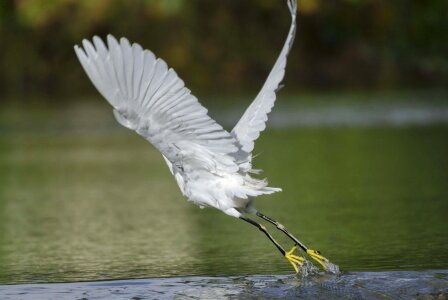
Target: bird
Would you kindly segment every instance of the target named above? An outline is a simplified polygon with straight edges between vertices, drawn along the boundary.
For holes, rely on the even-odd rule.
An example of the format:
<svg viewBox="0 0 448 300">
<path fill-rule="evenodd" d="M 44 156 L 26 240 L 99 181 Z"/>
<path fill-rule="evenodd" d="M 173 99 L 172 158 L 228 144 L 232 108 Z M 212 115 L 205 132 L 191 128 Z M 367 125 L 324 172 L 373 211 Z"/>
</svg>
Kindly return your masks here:
<svg viewBox="0 0 448 300">
<path fill-rule="evenodd" d="M 260 91 L 231 132 L 227 131 L 208 115 L 207 109 L 202 106 L 173 69 L 168 67 L 166 62 L 136 43 L 131 43 L 125 38 L 117 39 L 108 34 L 106 44 L 99 36 L 94 36 L 91 41 L 84 39 L 81 46 L 75 45 L 74 50 L 83 68 L 97 90 L 113 106 L 113 115 L 119 124 L 134 131 L 152 144 L 162 155 L 181 192 L 188 200 L 201 208 L 208 207 L 217 209 L 229 216 L 238 218 L 258 228 L 274 245 L 298 273 L 306 261 L 305 257 L 296 252 L 301 250 L 326 270 L 330 270 L 331 263 L 318 251 L 308 248 L 293 235 L 282 224 L 258 211 L 254 205 L 254 199 L 258 196 L 281 192 L 280 188 L 269 187 L 266 181 L 253 177 L 260 171 L 251 167 L 255 140 L 266 127 L 268 116 L 273 107 L 285 73 L 287 57 L 292 47 L 296 31 L 297 0 L 286 0 L 291 17 L 291 23 L 286 40 L 274 65 Z M 293 241 L 294 245 L 289 252 L 285 250 L 266 229 L 266 227 L 246 215 L 258 217 L 272 224 Z"/>
</svg>

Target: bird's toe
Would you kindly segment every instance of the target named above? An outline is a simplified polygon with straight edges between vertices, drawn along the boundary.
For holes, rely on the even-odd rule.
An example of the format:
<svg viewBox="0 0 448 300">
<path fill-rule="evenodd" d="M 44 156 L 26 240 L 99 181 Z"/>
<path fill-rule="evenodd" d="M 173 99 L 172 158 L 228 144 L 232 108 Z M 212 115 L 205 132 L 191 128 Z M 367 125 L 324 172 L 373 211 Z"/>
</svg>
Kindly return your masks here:
<svg viewBox="0 0 448 300">
<path fill-rule="evenodd" d="M 306 260 L 304 257 L 296 255 L 294 253 L 297 248 L 295 245 L 291 250 L 285 253 L 285 257 L 288 261 L 293 267 L 296 273 L 299 273 L 300 268 L 301 268 Z"/>
</svg>

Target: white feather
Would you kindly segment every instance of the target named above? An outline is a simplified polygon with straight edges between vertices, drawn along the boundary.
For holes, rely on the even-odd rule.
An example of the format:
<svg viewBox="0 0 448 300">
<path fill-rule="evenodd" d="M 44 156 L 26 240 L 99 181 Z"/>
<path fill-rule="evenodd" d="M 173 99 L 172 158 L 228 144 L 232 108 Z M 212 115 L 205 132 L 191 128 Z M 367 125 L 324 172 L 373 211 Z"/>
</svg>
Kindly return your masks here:
<svg viewBox="0 0 448 300">
<path fill-rule="evenodd" d="M 107 45 L 96 35 L 92 42 L 83 39 L 82 48 L 75 46 L 75 51 L 84 69 L 96 88 L 113 107 L 114 116 L 120 124 L 135 131 L 146 139 L 161 152 L 171 172 L 174 176 L 182 192 L 187 198 L 200 206 L 211 206 L 219 209 L 232 216 L 240 216 L 236 209 L 245 209 L 251 201 L 251 197 L 280 191 L 280 189 L 267 187 L 266 181 L 252 178 L 249 174 L 251 170 L 251 155 L 255 140 L 266 126 L 267 116 L 275 102 L 275 91 L 283 78 L 286 64 L 286 58 L 294 38 L 296 5 L 294 0 L 287 0 L 292 17 L 292 24 L 285 44 L 261 91 L 230 134 L 208 116 L 207 111 L 189 91 L 174 70 L 168 68 L 167 63 L 136 43 L 131 45 L 127 39 L 121 38 L 119 43 L 111 34 L 107 38 Z"/>
<path fill-rule="evenodd" d="M 287 57 L 294 40 L 296 28 L 296 0 L 288 0 L 288 5 L 291 15 L 292 21 L 288 35 L 280 54 L 267 79 L 262 88 L 255 99 L 247 109 L 231 133 L 237 138 L 241 146 L 241 151 L 239 153 L 239 160 L 249 160 L 254 147 L 254 142 L 259 136 L 260 132 L 266 128 L 267 115 L 271 112 L 273 106 L 276 99 L 276 95 L 275 93 L 284 77 Z"/>
</svg>

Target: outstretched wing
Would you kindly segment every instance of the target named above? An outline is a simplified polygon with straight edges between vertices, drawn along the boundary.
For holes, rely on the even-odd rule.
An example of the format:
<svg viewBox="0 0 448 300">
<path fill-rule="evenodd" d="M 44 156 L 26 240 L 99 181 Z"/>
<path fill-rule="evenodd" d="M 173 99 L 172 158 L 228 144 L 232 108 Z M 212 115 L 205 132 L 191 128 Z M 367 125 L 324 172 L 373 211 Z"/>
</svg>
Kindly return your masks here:
<svg viewBox="0 0 448 300">
<path fill-rule="evenodd" d="M 229 154 L 237 151 L 236 141 L 234 137 L 208 116 L 207 111 L 189 91 L 173 69 L 169 69 L 166 63 L 148 50 L 143 50 L 141 46 L 135 43 L 131 45 L 127 39 L 121 38 L 119 42 L 110 34 L 107 38 L 107 47 L 99 37 L 93 37 L 93 44 L 87 40 L 83 40 L 83 49 L 75 45 L 75 51 L 85 71 L 97 89 L 114 108 L 114 114 L 118 122 L 122 125 L 137 132 L 154 145 L 172 165 L 182 168 L 186 161 L 193 158 L 207 160 L 208 165 L 220 163 L 233 167 L 234 163 Z"/>
<path fill-rule="evenodd" d="M 254 142 L 259 136 L 261 131 L 265 129 L 268 114 L 274 105 L 276 98 L 276 92 L 279 88 L 280 83 L 284 77 L 287 57 L 294 40 L 296 28 L 296 0 L 287 0 L 288 5 L 291 15 L 292 21 L 286 41 L 278 58 L 267 79 L 259 93 L 255 99 L 247 109 L 231 133 L 236 137 L 241 146 L 241 150 L 249 157 L 254 147 Z"/>
</svg>

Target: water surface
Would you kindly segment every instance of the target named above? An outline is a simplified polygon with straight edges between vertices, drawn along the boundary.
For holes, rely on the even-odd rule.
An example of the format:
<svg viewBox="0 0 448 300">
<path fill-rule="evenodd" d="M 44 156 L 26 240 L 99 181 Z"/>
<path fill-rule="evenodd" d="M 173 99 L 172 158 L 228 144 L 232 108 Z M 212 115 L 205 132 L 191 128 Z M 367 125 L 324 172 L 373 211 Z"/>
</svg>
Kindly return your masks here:
<svg viewBox="0 0 448 300">
<path fill-rule="evenodd" d="M 28 284 L 22 285 L 0 286 L 0 292 L 2 299 L 7 300 L 20 298 L 24 300 L 49 299 L 192 299 L 336 299 L 446 299 L 448 295 L 448 271 L 444 270 L 422 272 L 410 271 L 380 272 L 354 272 L 342 274 L 338 276 L 322 275 L 299 281 L 292 275 L 261 275 L 217 277 L 188 277 L 129 280 L 56 284 Z"/>
<path fill-rule="evenodd" d="M 107 106 L 80 106 L 48 110 L 3 112 L 0 117 L 1 130 L 0 149 L 0 284 L 58 282 L 182 276 L 216 276 L 265 274 L 275 282 L 278 278 L 270 274 L 291 274 L 292 268 L 260 232 L 247 224 L 211 209 L 201 210 L 183 198 L 159 153 L 140 137 L 116 125 Z M 256 148 L 255 167 L 263 169 L 272 186 L 283 188 L 283 192 L 256 200 L 258 209 L 268 215 L 279 220 L 306 244 L 321 251 L 347 272 L 372 271 L 448 269 L 448 124 L 439 121 L 421 126 L 411 123 L 404 126 L 309 126 L 290 129 L 274 128 L 262 134 Z M 273 228 L 267 227 L 288 248 L 293 245 Z"/>
</svg>

